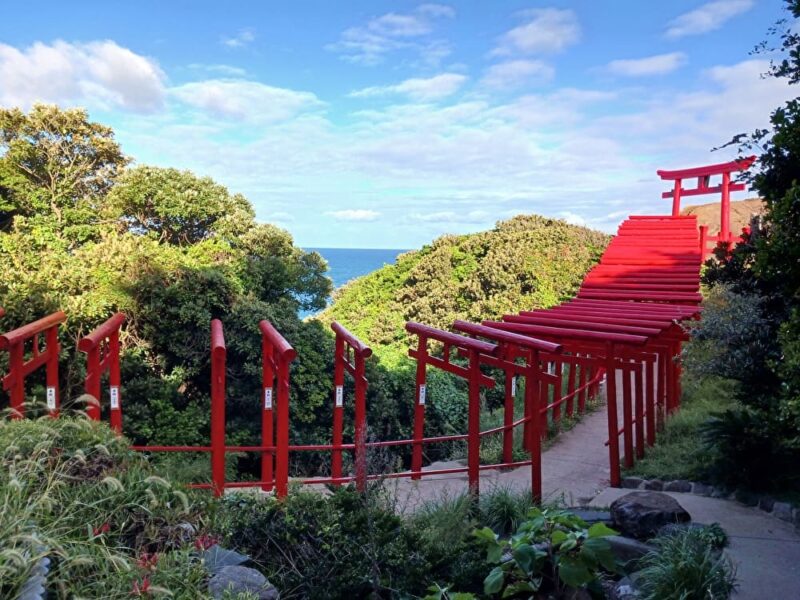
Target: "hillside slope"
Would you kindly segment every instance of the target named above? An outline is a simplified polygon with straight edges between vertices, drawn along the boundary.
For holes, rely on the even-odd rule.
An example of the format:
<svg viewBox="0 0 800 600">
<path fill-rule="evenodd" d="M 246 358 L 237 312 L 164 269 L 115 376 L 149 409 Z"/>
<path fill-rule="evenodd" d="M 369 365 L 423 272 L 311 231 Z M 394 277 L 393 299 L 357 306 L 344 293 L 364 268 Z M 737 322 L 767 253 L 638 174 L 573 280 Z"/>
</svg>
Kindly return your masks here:
<svg viewBox="0 0 800 600">
<path fill-rule="evenodd" d="M 730 220 L 731 230 L 734 234 L 738 235 L 743 227 L 749 225 L 752 214 L 763 214 L 765 210 L 764 202 L 758 197 L 744 200 L 731 202 Z M 708 225 L 711 234 L 716 234 L 720 226 L 720 202 L 699 205 L 687 206 L 682 209 L 681 214 L 686 215 L 697 215 L 698 225 Z"/>
<path fill-rule="evenodd" d="M 404 356 L 409 342 L 404 330 L 405 321 L 412 320 L 445 329 L 457 318 L 475 321 L 497 317 L 506 312 L 548 306 L 572 295 L 577 289 L 585 273 L 599 258 L 609 239 L 606 234 L 535 215 L 524 215 L 500 222 L 492 230 L 466 235 L 445 235 L 419 250 L 403 254 L 392 264 L 350 282 L 334 293 L 334 303 L 318 317 L 325 322 L 339 321 L 372 346 L 383 359 Z"/>
</svg>

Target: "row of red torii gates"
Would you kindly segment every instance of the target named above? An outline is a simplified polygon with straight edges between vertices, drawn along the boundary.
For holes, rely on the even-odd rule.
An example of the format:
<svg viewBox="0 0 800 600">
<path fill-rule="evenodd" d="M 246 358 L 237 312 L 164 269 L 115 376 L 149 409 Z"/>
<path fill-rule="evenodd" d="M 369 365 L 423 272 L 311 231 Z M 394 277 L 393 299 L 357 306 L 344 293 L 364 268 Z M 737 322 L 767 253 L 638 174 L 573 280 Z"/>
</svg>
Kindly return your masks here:
<svg viewBox="0 0 800 600">
<path fill-rule="evenodd" d="M 227 488 L 258 487 L 282 497 L 288 493 L 290 453 L 309 451 L 331 452 L 331 475 L 304 479 L 304 483 L 337 485 L 352 482 L 361 490 L 372 479 L 467 473 L 470 491 L 478 494 L 481 470 L 529 466 L 533 496 L 542 498 L 541 448 L 550 423 L 585 411 L 605 380 L 609 437 L 607 443 L 612 487 L 621 484 L 621 466 L 630 467 L 653 445 L 666 417 L 680 406 L 680 346 L 687 338 L 679 322 L 700 317 L 700 268 L 712 242 L 729 247 L 734 240 L 729 223 L 730 192 L 744 189 L 743 184 L 731 183 L 731 174 L 751 167 L 753 158 L 679 171 L 658 171 L 662 179 L 674 182 L 674 189 L 663 195 L 674 199 L 671 216 L 633 216 L 621 224 L 598 264 L 587 275 L 575 299 L 550 308 L 505 315 L 501 320 L 476 324 L 457 320 L 449 332 L 409 321 L 405 330 L 418 340 L 409 354 L 417 364 L 413 435 L 407 439 L 368 442 L 365 364 L 372 349 L 334 321 L 335 355 L 332 402 L 332 433 L 330 443 L 294 446 L 289 437 L 291 364 L 298 354 L 268 320 L 259 322 L 262 344 L 261 444 L 238 447 L 226 444 L 226 349 L 222 321 L 211 321 L 211 435 L 207 446 L 141 446 L 134 449 L 147 452 L 202 452 L 211 454 L 211 482 L 194 484 L 220 495 Z M 43 367 L 46 372 L 46 399 L 48 414 L 57 418 L 60 409 L 58 328 L 67 316 L 61 311 L 0 335 L 0 351 L 9 352 L 8 372 L 1 381 L 9 394 L 12 419 L 24 416 L 26 376 Z M 85 392 L 99 401 L 88 406 L 88 417 L 100 420 L 101 380 L 108 374 L 108 412 L 111 428 L 123 433 L 123 406 L 120 376 L 120 332 L 126 317 L 119 312 L 78 342 L 78 350 L 86 354 Z M 429 368 L 441 369 L 467 381 L 468 423 L 466 434 L 425 437 L 425 412 L 428 401 L 426 378 Z M 722 193 L 720 232 L 712 237 L 692 216 L 680 216 L 681 197 Z M 495 386 L 495 380 L 484 373 L 490 367 L 504 372 L 505 397 L 503 426 L 481 431 L 481 390 Z M 425 445 L 457 440 L 467 441 L 467 466 L 442 470 L 423 469 Z M 411 445 L 411 469 L 395 473 L 368 473 L 367 455 L 371 448 Z M 261 455 L 261 473 L 259 481 L 225 481 L 225 455 L 231 452 L 253 452 Z M 480 439 L 491 434 L 503 436 L 502 463 L 480 464 Z M 354 379 L 354 436 L 348 443 L 343 436 L 346 373 Z M 527 460 L 513 461 L 513 431 L 521 426 Z M 524 380 L 522 417 L 515 418 L 518 378 Z M 344 452 L 353 452 L 353 473 L 343 473 Z M 695 188 L 682 188 L 682 181 L 697 178 Z M 722 176 L 720 185 L 710 186 L 711 176 Z"/>
</svg>

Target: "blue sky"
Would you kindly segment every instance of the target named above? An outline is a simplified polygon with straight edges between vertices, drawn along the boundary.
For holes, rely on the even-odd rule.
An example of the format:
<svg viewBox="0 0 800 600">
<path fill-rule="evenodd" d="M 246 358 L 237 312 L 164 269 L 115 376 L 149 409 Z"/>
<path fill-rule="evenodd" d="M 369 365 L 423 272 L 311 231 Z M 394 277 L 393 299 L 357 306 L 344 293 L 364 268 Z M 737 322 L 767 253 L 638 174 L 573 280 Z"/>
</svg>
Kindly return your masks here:
<svg viewBox="0 0 800 600">
<path fill-rule="evenodd" d="M 0 105 L 29 107 L 35 100 L 88 107 L 91 117 L 114 127 L 124 150 L 139 163 L 186 168 L 210 176 L 252 200 L 259 219 L 286 227 L 302 246 L 412 248 L 443 234 L 482 230 L 517 213 L 538 213 L 610 231 L 629 213 L 658 213 L 667 210 L 655 170 L 722 161 L 733 155 L 709 151 L 736 133 L 767 125 L 769 111 L 797 93 L 782 81 L 762 78 L 768 57 L 748 55 L 783 12 L 781 0 L 565 1 L 430 2 L 44 2 L 6 6 L 0 28 Z"/>
</svg>

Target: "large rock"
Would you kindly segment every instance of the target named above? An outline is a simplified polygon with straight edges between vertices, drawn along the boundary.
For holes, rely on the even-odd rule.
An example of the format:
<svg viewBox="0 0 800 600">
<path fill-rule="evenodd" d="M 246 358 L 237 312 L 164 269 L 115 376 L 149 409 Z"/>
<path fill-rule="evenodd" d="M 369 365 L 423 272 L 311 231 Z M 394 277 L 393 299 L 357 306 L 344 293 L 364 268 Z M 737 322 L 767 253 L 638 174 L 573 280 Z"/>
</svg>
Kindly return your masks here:
<svg viewBox="0 0 800 600">
<path fill-rule="evenodd" d="M 685 523 L 691 520 L 689 513 L 673 498 L 664 493 L 656 492 L 632 492 L 619 498 L 612 503 L 610 511 L 614 525 L 622 534 L 640 539 L 647 539 L 653 537 L 663 526 L 674 523 Z"/>
<path fill-rule="evenodd" d="M 218 569 L 209 581 L 208 588 L 212 597 L 216 599 L 222 599 L 227 590 L 233 596 L 240 593 L 249 593 L 254 595 L 260 600 L 278 600 L 280 596 L 278 590 L 269 582 L 265 576 L 255 569 L 241 566 L 227 566 Z"/>
</svg>

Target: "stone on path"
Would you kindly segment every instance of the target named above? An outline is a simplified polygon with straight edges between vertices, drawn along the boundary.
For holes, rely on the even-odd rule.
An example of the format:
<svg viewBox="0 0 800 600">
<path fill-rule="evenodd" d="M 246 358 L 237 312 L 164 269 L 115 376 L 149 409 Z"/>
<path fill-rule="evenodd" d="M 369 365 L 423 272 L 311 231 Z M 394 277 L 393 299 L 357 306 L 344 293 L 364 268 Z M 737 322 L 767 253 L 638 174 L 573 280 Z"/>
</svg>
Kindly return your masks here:
<svg viewBox="0 0 800 600">
<path fill-rule="evenodd" d="M 663 527 L 668 524 L 689 522 L 691 518 L 688 512 L 671 496 L 658 492 L 648 492 L 632 492 L 619 498 L 612 503 L 610 511 L 615 528 L 625 535 L 641 539 L 647 539 L 652 537 Z"/>
</svg>

